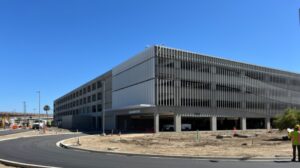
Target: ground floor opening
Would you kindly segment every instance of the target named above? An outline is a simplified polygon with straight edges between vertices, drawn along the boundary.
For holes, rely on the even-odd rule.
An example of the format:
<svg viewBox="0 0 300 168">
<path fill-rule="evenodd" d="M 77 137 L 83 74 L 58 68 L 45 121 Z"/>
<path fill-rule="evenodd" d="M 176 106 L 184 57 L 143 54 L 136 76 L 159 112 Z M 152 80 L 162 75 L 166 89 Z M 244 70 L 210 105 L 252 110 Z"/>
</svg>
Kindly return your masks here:
<svg viewBox="0 0 300 168">
<path fill-rule="evenodd" d="M 233 130 L 234 128 L 237 129 L 241 129 L 241 119 L 239 118 L 222 117 L 221 117 L 217 118 L 217 130 Z"/>
<path fill-rule="evenodd" d="M 247 118 L 246 121 L 247 121 L 246 124 L 247 122 L 246 126 L 247 124 L 247 129 L 262 129 L 266 128 L 266 122 L 265 118 Z"/>
<path fill-rule="evenodd" d="M 273 125 L 274 120 L 266 118 L 258 118 L 236 117 L 218 117 L 214 116 L 210 117 L 186 116 L 176 113 L 173 114 L 169 113 L 151 113 L 147 114 L 121 115 L 116 115 L 116 126 L 115 124 L 116 131 L 127 132 L 159 132 L 178 131 L 176 132 L 185 131 L 206 131 L 210 130 L 214 131 L 219 130 L 231 130 L 235 129 L 239 130 L 254 129 L 263 129 L 270 128 L 270 125 Z M 98 123 L 100 129 L 102 125 L 100 116 Z"/>
<path fill-rule="evenodd" d="M 210 127 L 210 118 L 208 117 L 182 117 L 182 125 L 188 125 L 186 126 L 190 125 L 192 127 L 189 129 L 186 128 L 188 127 L 184 127 L 182 131 L 195 131 L 197 130 L 201 131 L 208 130 L 212 129 Z"/>
<path fill-rule="evenodd" d="M 154 130 L 154 120 L 153 115 L 121 115 L 116 117 L 117 122 L 116 124 L 117 130 L 124 132 L 153 132 Z"/>
</svg>

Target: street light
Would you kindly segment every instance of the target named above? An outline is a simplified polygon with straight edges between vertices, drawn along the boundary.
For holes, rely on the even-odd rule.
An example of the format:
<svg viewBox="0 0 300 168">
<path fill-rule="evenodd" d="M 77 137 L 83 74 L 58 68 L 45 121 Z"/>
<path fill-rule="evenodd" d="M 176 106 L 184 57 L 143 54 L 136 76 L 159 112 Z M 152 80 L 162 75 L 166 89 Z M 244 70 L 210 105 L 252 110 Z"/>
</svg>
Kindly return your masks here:
<svg viewBox="0 0 300 168">
<path fill-rule="evenodd" d="M 26 101 L 23 101 L 23 112 L 24 112 L 23 116 L 24 114 L 23 119 L 23 126 L 25 126 L 26 118 L 27 118 L 26 115 Z"/>
<path fill-rule="evenodd" d="M 38 95 L 38 99 L 39 107 L 38 106 L 39 110 L 39 122 L 40 120 L 40 91 L 37 91 Z"/>
<path fill-rule="evenodd" d="M 25 119 L 26 113 L 26 101 L 23 101 L 23 107 L 24 117 Z"/>
<path fill-rule="evenodd" d="M 102 91 L 103 89 L 102 94 L 102 135 L 105 136 L 105 80 L 103 80 L 102 83 Z"/>
</svg>

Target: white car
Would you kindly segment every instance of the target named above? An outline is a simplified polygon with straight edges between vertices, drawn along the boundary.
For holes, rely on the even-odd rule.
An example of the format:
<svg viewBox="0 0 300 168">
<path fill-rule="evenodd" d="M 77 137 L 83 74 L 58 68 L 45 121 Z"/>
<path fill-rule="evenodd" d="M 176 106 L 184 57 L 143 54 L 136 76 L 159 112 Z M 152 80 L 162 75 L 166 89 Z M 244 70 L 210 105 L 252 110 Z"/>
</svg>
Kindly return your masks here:
<svg viewBox="0 0 300 168">
<path fill-rule="evenodd" d="M 43 120 L 35 120 L 32 126 L 32 129 L 42 129 L 43 128 L 45 124 Z"/>
<path fill-rule="evenodd" d="M 175 129 L 174 130 L 174 125 L 172 124 L 166 124 L 165 126 L 164 124 L 162 130 L 165 131 L 174 131 Z M 181 130 L 187 131 L 192 129 L 192 128 L 191 124 L 181 124 Z"/>
<path fill-rule="evenodd" d="M 182 124 L 181 126 L 181 130 L 188 131 L 192 129 L 192 125 L 190 124 Z"/>
</svg>

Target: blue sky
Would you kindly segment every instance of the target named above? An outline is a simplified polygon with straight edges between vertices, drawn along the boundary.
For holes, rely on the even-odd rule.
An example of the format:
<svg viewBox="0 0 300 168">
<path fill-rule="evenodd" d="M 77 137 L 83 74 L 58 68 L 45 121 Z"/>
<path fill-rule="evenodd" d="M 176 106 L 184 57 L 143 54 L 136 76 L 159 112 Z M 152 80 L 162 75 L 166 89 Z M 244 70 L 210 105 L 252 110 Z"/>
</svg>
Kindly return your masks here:
<svg viewBox="0 0 300 168">
<path fill-rule="evenodd" d="M 0 111 L 23 111 L 22 101 L 27 101 L 27 112 L 38 108 L 37 90 L 41 90 L 41 104 L 53 106 L 53 100 L 78 86 L 103 73 L 144 49 L 147 45 L 162 44 L 168 46 L 216 56 L 233 60 L 271 67 L 300 73 L 300 31 L 299 16 L 300 0 L 206 0 L 125 0 L 94 0 L 28 0 L 24 1 L 10 0 L 0 0 Z"/>
</svg>

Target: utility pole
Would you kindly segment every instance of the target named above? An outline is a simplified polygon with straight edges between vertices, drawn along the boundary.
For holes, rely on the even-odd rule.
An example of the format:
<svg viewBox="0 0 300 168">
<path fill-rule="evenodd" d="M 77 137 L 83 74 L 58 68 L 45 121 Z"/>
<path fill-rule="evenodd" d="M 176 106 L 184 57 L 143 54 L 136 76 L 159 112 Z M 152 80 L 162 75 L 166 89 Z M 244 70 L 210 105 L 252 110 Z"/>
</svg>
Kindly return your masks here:
<svg viewBox="0 0 300 168">
<path fill-rule="evenodd" d="M 102 90 L 103 88 L 102 95 L 102 135 L 105 136 L 105 80 L 103 80 L 102 83 Z"/>
</svg>

